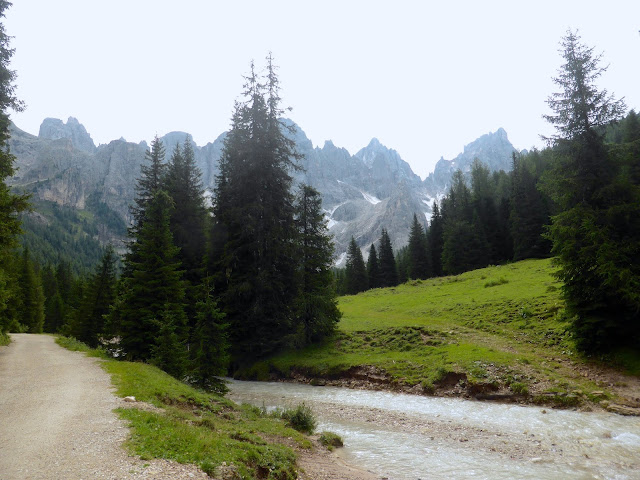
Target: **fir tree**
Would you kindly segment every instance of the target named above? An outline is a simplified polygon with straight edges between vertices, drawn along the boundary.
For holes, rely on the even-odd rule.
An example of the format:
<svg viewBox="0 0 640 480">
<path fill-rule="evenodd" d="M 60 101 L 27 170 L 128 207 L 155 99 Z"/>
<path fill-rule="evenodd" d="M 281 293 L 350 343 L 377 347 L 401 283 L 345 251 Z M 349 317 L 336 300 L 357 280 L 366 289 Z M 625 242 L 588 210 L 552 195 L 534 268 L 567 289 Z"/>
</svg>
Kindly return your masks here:
<svg viewBox="0 0 640 480">
<path fill-rule="evenodd" d="M 427 246 L 427 239 L 422 226 L 418 221 L 417 215 L 414 212 L 413 220 L 410 232 L 408 245 L 409 251 L 409 278 L 414 279 L 425 279 L 431 276 L 431 270 L 430 257 Z"/>
<path fill-rule="evenodd" d="M 334 331 L 341 314 L 337 306 L 336 296 L 331 269 L 334 249 L 322 209 L 322 199 L 318 191 L 307 185 L 302 185 L 298 194 L 296 220 L 298 229 L 299 257 L 300 261 L 299 290 L 296 305 L 297 321 L 302 329 L 303 337 L 303 345 L 319 341 L 331 335 Z"/>
<path fill-rule="evenodd" d="M 28 205 L 28 196 L 13 193 L 6 183 L 7 178 L 11 177 L 15 172 L 14 164 L 15 158 L 8 150 L 7 145 L 10 121 L 8 110 L 22 111 L 24 107 L 22 102 L 15 96 L 15 85 L 16 73 L 8 67 L 14 50 L 9 47 L 10 37 L 6 34 L 3 23 L 0 23 L 0 335 L 7 331 L 13 323 L 8 311 L 12 303 L 16 301 L 15 294 L 17 290 L 15 275 L 11 272 L 12 256 L 17 245 L 17 237 L 21 231 L 18 214 L 26 209 Z M 0 1 L 0 18 L 3 18 L 11 3 L 7 1 Z"/>
<path fill-rule="evenodd" d="M 354 295 L 368 289 L 368 281 L 367 272 L 361 250 L 356 243 L 354 238 L 352 236 L 347 252 L 345 274 L 346 293 L 349 295 Z"/>
<path fill-rule="evenodd" d="M 184 289 L 177 248 L 173 243 L 169 222 L 172 200 L 162 189 L 147 203 L 144 213 L 144 221 L 136 236 L 136 255 L 127 257 L 124 270 L 131 273 L 123 279 L 122 300 L 117 303 L 117 310 L 111 315 L 117 315 L 120 327 L 121 345 L 128 359 L 141 360 L 150 360 L 153 356 L 158 357 L 156 349 L 161 341 L 165 349 L 173 335 L 178 335 L 179 341 L 175 348 L 182 348 L 186 335 L 186 317 L 184 311 Z M 163 321 L 170 321 L 171 325 L 165 326 Z M 182 352 L 175 351 L 176 356 L 182 356 Z"/>
<path fill-rule="evenodd" d="M 556 163 L 546 180 L 546 187 L 562 211 L 553 217 L 549 233 L 560 268 L 558 276 L 564 283 L 563 289 L 568 310 L 574 317 L 573 329 L 580 347 L 586 350 L 607 350 L 621 344 L 637 345 L 640 335 L 637 327 L 640 309 L 640 268 L 636 260 L 640 254 L 640 190 L 628 168 L 617 163 L 616 155 L 608 150 L 603 141 L 604 125 L 621 117 L 625 105 L 597 87 L 596 81 L 607 69 L 599 66 L 602 57 L 593 55 L 593 49 L 582 44 L 578 35 L 570 30 L 562 40 L 562 55 L 565 61 L 554 81 L 561 88 L 547 100 L 553 114 L 545 117 L 556 127 L 557 133 L 548 140 L 553 144 Z M 638 165 L 636 156 L 632 163 Z"/>
<path fill-rule="evenodd" d="M 19 279 L 19 287 L 20 291 L 18 300 L 19 308 L 19 320 L 26 328 L 29 333 L 42 333 L 44 324 L 44 304 L 45 300 L 43 291 L 39 276 L 36 272 L 33 264 L 30 258 L 29 251 L 26 247 L 23 251 Z"/>
<path fill-rule="evenodd" d="M 294 200 L 291 191 L 291 171 L 296 168 L 295 142 L 289 137 L 293 129 L 282 123 L 278 80 L 275 67 L 269 55 L 265 79 L 259 78 L 252 63 L 250 73 L 246 80 L 243 102 L 237 102 L 230 130 L 226 137 L 220 163 L 220 173 L 216 179 L 214 210 L 219 231 L 223 233 L 225 240 L 221 258 L 216 259 L 217 270 L 225 274 L 222 296 L 223 305 L 229 321 L 234 357 L 238 362 L 247 357 L 260 357 L 277 350 L 294 328 L 294 304 L 297 292 L 295 283 L 297 264 L 295 256 L 297 235 L 294 219 Z"/>
<path fill-rule="evenodd" d="M 430 250 L 433 274 L 435 276 L 443 276 L 442 259 L 444 224 L 437 201 L 434 201 L 432 209 L 431 224 L 427 233 L 428 243 Z"/>
<path fill-rule="evenodd" d="M 192 365 L 192 375 L 196 384 L 202 389 L 224 392 L 224 384 L 216 378 L 225 374 L 229 363 L 228 325 L 225 321 L 225 315 L 219 308 L 207 282 L 205 289 L 205 297 L 196 304 L 196 326 L 194 334 L 194 357 Z"/>
<path fill-rule="evenodd" d="M 390 238 L 386 229 L 382 228 L 381 232 L 379 252 L 379 260 L 381 287 L 390 287 L 398 285 L 398 276 L 393 249 Z"/>
<path fill-rule="evenodd" d="M 116 288 L 116 265 L 117 259 L 113 249 L 109 244 L 94 274 L 89 279 L 80 307 L 77 312 L 72 333 L 77 338 L 95 349 L 99 344 L 99 335 L 105 332 L 104 317 L 108 314 L 115 300 Z"/>
<path fill-rule="evenodd" d="M 371 289 L 375 288 L 379 288 L 381 283 L 380 274 L 379 261 L 377 256 L 377 252 L 373 243 L 371 245 L 367 262 L 367 266 L 368 288 Z"/>
</svg>

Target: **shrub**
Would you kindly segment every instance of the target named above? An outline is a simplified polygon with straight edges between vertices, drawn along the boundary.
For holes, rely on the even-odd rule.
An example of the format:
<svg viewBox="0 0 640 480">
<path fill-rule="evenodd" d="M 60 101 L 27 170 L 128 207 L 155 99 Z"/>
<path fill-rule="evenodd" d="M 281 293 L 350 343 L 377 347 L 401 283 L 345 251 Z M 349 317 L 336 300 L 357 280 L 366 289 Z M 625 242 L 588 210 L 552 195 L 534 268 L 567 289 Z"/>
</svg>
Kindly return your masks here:
<svg viewBox="0 0 640 480">
<path fill-rule="evenodd" d="M 303 402 L 293 409 L 285 409 L 280 415 L 283 419 L 287 421 L 288 425 L 297 430 L 304 433 L 311 434 L 314 432 L 317 423 L 314 415 L 310 407 L 309 407 Z"/>
<path fill-rule="evenodd" d="M 338 435 L 332 432 L 325 431 L 320 434 L 319 441 L 321 444 L 331 451 L 336 447 L 342 447 L 344 444 L 342 438 Z"/>
<path fill-rule="evenodd" d="M 503 277 L 501 277 L 497 280 L 491 280 L 487 281 L 484 285 L 485 288 L 502 285 L 508 283 L 508 280 Z"/>
</svg>

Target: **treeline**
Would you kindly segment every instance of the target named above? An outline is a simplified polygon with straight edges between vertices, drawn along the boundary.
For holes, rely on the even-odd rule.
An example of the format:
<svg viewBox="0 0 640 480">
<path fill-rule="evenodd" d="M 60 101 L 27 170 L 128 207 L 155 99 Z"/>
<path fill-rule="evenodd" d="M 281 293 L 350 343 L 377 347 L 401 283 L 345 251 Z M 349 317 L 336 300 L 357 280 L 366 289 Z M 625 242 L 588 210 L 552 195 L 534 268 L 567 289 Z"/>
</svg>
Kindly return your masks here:
<svg viewBox="0 0 640 480">
<path fill-rule="evenodd" d="M 396 285 L 411 279 L 423 279 L 445 275 L 453 275 L 490 265 L 530 258 L 543 258 L 550 255 L 551 243 L 544 235 L 553 211 L 553 202 L 540 188 L 542 177 L 552 166 L 551 149 L 523 154 L 514 153 L 512 169 L 508 174 L 503 171 L 491 173 L 488 168 L 476 159 L 467 177 L 459 170 L 454 173 L 449 191 L 440 202 L 433 202 L 431 219 L 427 227 L 414 213 L 408 244 L 394 254 L 388 234 L 383 227 L 377 250 L 374 243 L 369 248 L 366 266 L 360 248 L 352 238 L 347 254 L 346 267 L 337 273 L 339 292 L 343 294 L 354 294 L 368 289 Z"/>
</svg>

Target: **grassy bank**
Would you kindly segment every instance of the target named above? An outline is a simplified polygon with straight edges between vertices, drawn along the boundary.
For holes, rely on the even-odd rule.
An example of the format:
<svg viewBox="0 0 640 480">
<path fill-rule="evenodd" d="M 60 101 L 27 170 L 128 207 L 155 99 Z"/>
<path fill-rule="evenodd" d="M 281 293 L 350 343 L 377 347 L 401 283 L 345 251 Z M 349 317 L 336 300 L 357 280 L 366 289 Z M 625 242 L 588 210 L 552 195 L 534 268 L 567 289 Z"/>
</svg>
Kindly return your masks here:
<svg viewBox="0 0 640 480">
<path fill-rule="evenodd" d="M 287 426 L 285 421 L 273 417 L 254 407 L 239 406 L 221 396 L 196 390 L 149 365 L 106 359 L 100 351 L 90 349 L 85 345 L 72 339 L 60 337 L 56 341 L 61 345 L 72 350 L 83 351 L 90 355 L 104 358 L 103 367 L 110 374 L 118 396 L 134 396 L 136 400 L 154 405 L 158 410 L 131 408 L 117 409 L 118 414 L 129 423 L 132 429 L 132 437 L 125 443 L 130 452 L 144 459 L 161 458 L 200 466 L 204 471 L 213 476 L 224 461 L 228 467 L 232 464 L 241 478 L 253 478 L 287 480 L 297 478 L 295 448 L 311 448 L 309 440 L 299 432 Z"/>
<path fill-rule="evenodd" d="M 358 367 L 367 366 L 377 384 L 386 383 L 387 388 L 411 388 L 415 393 L 508 397 L 534 402 L 573 405 L 586 400 L 600 400 L 609 396 L 602 386 L 580 374 L 575 367 L 585 362 L 576 354 L 569 330 L 569 320 L 565 318 L 559 283 L 553 277 L 554 268 L 550 260 L 529 260 L 503 266 L 491 267 L 454 276 L 407 283 L 394 288 L 378 289 L 339 299 L 343 315 L 336 338 L 323 344 L 298 351 L 289 351 L 237 373 L 240 377 L 262 379 L 275 376 L 332 379 L 366 379 L 366 371 Z"/>
</svg>

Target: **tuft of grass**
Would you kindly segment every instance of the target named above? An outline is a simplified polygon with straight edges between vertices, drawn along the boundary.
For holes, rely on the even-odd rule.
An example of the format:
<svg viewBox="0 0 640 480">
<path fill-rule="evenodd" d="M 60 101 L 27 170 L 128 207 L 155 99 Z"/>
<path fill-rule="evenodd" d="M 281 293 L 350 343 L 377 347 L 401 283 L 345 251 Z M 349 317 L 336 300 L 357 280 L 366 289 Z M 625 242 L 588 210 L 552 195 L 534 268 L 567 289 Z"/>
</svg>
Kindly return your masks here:
<svg viewBox="0 0 640 480">
<path fill-rule="evenodd" d="M 100 349 L 93 349 L 84 343 L 72 337 L 60 336 L 56 336 L 56 343 L 61 346 L 71 351 L 78 351 L 83 352 L 92 357 L 105 358 L 103 359 L 109 358 L 107 354 L 104 350 Z"/>
<path fill-rule="evenodd" d="M 484 288 L 487 288 L 497 286 L 507 284 L 509 281 L 503 277 L 501 277 L 497 280 L 490 280 L 486 282 L 485 281 Z"/>
<path fill-rule="evenodd" d="M 10 344 L 11 340 L 10 336 L 6 333 L 2 332 L 0 332 L 0 346 L 6 346 Z"/>
<path fill-rule="evenodd" d="M 235 472 L 237 478 L 252 479 L 291 480 L 298 478 L 295 452 L 287 445 L 293 443 L 302 448 L 310 448 L 311 444 L 306 437 L 291 427 L 282 419 L 275 418 L 263 409 L 247 406 L 240 406 L 217 394 L 198 390 L 179 381 L 151 365 L 106 359 L 101 364 L 110 375 L 118 396 L 134 396 L 136 400 L 150 403 L 160 408 L 160 413 L 130 408 L 117 409 L 119 416 L 128 422 L 132 433 L 126 444 L 129 451 L 144 460 L 159 458 L 197 465 L 210 476 L 217 476 L 222 470 Z M 103 353 L 90 349 L 80 342 L 62 338 L 57 341 L 64 347 L 100 357 Z"/>
<path fill-rule="evenodd" d="M 332 432 L 327 431 L 323 431 L 320 435 L 319 440 L 320 444 L 321 444 L 331 451 L 337 447 L 343 447 L 344 445 L 342 438 L 338 435 Z"/>
</svg>

